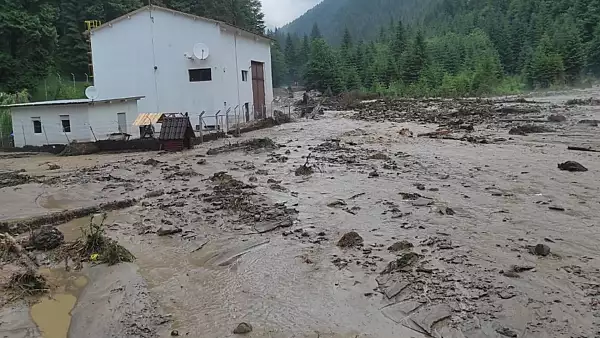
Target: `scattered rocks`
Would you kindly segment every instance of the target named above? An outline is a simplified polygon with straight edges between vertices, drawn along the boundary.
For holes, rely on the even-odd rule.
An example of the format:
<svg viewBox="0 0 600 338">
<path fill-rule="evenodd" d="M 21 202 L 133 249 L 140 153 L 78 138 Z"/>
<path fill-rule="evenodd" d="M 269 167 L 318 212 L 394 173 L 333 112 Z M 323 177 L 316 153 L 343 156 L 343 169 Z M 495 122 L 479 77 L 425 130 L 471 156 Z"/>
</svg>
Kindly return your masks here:
<svg viewBox="0 0 600 338">
<path fill-rule="evenodd" d="M 61 245 L 64 241 L 64 235 L 56 227 L 52 226 L 43 226 L 38 230 L 34 231 L 32 235 L 29 240 L 28 246 L 32 247 L 37 250 L 50 250 L 55 248 Z"/>
<path fill-rule="evenodd" d="M 340 247 L 345 248 L 358 246 L 363 244 L 364 241 L 362 237 L 356 232 L 352 231 L 343 235 L 341 239 L 338 241 L 337 246 Z"/>
<path fill-rule="evenodd" d="M 382 160 L 386 161 L 390 160 L 390 157 L 385 154 L 381 152 L 379 152 L 375 154 L 368 157 L 368 159 L 375 160 Z"/>
<path fill-rule="evenodd" d="M 243 322 L 239 324 L 238 324 L 236 328 L 233 331 L 234 334 L 246 334 L 252 332 L 253 329 L 251 325 L 247 323 Z"/>
<path fill-rule="evenodd" d="M 175 234 L 183 232 L 184 231 L 180 228 L 177 228 L 173 226 L 167 225 L 163 225 L 156 232 L 158 236 L 166 236 Z"/>
<path fill-rule="evenodd" d="M 417 254 L 413 252 L 409 252 L 404 254 L 398 258 L 388 263 L 387 267 L 380 274 L 387 274 L 395 272 L 405 272 L 411 270 L 414 265 L 421 259 L 421 255 Z"/>
<path fill-rule="evenodd" d="M 394 252 L 409 250 L 415 246 L 411 243 L 405 240 L 404 241 L 400 241 L 393 244 L 389 247 L 388 248 L 389 251 Z"/>
<path fill-rule="evenodd" d="M 600 105 L 600 99 L 590 98 L 586 99 L 571 99 L 567 101 L 566 100 L 566 105 L 586 105 L 593 106 Z"/>
<path fill-rule="evenodd" d="M 216 148 L 212 148 L 208 150 L 207 155 L 215 155 L 223 153 L 233 152 L 238 151 L 248 151 L 269 150 L 273 150 L 278 148 L 277 144 L 269 138 L 259 138 L 257 139 L 252 139 L 234 144 L 227 145 L 220 147 Z"/>
<path fill-rule="evenodd" d="M 562 163 L 558 164 L 558 167 L 560 170 L 572 172 L 584 172 L 588 171 L 588 169 L 579 163 L 574 161 L 569 161 Z"/>
</svg>

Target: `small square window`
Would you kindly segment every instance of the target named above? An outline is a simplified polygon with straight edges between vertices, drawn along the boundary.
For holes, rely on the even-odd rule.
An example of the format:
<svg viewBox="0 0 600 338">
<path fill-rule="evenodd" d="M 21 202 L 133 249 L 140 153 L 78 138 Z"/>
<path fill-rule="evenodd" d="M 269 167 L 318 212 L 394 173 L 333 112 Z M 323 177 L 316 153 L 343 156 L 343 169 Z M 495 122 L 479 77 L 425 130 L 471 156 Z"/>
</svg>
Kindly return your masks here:
<svg viewBox="0 0 600 338">
<path fill-rule="evenodd" d="M 242 70 L 242 80 L 243 82 L 247 82 L 248 80 L 248 71 L 246 70 Z"/>
<path fill-rule="evenodd" d="M 189 81 L 191 82 L 195 82 L 212 81 L 212 77 L 211 68 L 204 68 L 200 69 L 190 69 L 188 70 L 189 76 Z"/>
<path fill-rule="evenodd" d="M 34 133 L 37 134 L 41 134 L 42 132 L 42 126 L 41 121 L 39 117 L 35 118 L 32 118 Z"/>
<path fill-rule="evenodd" d="M 62 126 L 63 132 L 71 132 L 71 128 L 69 115 L 60 115 L 61 122 Z"/>
</svg>

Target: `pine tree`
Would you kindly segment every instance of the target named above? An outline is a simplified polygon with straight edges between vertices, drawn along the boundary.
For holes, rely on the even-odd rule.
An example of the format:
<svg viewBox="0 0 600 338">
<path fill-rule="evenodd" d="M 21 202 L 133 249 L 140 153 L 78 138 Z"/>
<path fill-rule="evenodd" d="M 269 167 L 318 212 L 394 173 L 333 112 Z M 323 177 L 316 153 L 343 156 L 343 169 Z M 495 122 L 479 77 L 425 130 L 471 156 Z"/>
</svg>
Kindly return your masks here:
<svg viewBox="0 0 600 338">
<path fill-rule="evenodd" d="M 296 48 L 293 41 L 292 36 L 288 33 L 287 35 L 285 48 L 284 52 L 286 64 L 288 67 L 288 80 L 291 82 L 296 82 L 297 80 L 298 60 Z"/>
<path fill-rule="evenodd" d="M 396 27 L 395 33 L 392 45 L 392 52 L 396 62 L 399 63 L 404 52 L 406 48 L 406 41 L 405 30 L 403 25 L 401 21 L 399 21 Z"/>
<path fill-rule="evenodd" d="M 550 39 L 547 34 L 544 34 L 541 39 L 530 62 L 526 73 L 529 80 L 529 83 L 536 87 L 547 88 L 561 80 L 563 76 L 564 68 L 563 61 L 560 55 L 555 50 Z"/>
<path fill-rule="evenodd" d="M 417 33 L 409 51 L 408 51 L 404 61 L 402 76 L 404 83 L 408 84 L 412 84 L 417 82 L 420 78 L 421 74 L 424 69 L 427 62 L 426 48 L 423 36 L 421 32 L 417 32 Z"/>
<path fill-rule="evenodd" d="M 340 63 L 323 38 L 318 38 L 313 40 L 311 48 L 311 53 L 309 62 L 307 66 L 305 81 L 307 89 L 316 89 L 322 92 L 330 90 L 333 94 L 337 94 L 345 90 L 345 86 Z"/>
<path fill-rule="evenodd" d="M 317 23 L 314 23 L 313 28 L 312 26 L 311 39 L 313 40 L 322 38 L 322 35 L 318 26 Z"/>
<path fill-rule="evenodd" d="M 273 85 L 275 87 L 280 87 L 284 85 L 288 73 L 287 66 L 285 61 L 285 57 L 277 40 L 272 43 L 271 48 L 272 71 Z"/>
<path fill-rule="evenodd" d="M 587 64 L 586 66 L 590 73 L 595 76 L 600 76 L 600 24 L 598 24 L 593 38 L 589 43 L 587 47 Z"/>
</svg>

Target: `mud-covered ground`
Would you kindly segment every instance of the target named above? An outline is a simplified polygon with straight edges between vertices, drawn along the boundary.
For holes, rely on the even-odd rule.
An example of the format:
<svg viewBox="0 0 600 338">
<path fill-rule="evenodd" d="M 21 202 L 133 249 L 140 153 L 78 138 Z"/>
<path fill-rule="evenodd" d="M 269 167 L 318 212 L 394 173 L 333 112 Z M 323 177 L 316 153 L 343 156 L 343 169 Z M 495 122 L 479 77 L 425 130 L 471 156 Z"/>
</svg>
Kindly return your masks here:
<svg viewBox="0 0 600 338">
<path fill-rule="evenodd" d="M 600 96 L 598 88 L 534 98 L 487 101 L 412 101 L 352 103 L 353 112 L 327 111 L 322 115 L 251 133 L 242 137 L 211 142 L 182 153 L 140 153 L 95 155 L 63 158 L 28 154 L 0 158 L 0 169 L 21 177 L 0 188 L 1 222 L 91 206 L 113 201 L 136 199 L 134 207 L 109 212 L 107 231 L 137 257 L 135 263 L 110 274 L 88 273 L 89 282 L 77 295 L 68 337 L 82 337 L 82 332 L 95 337 L 168 337 L 172 330 L 185 337 L 229 337 L 241 321 L 253 325 L 248 337 L 600 337 L 600 264 L 598 222 L 600 218 L 600 152 L 568 150 L 567 146 L 600 150 L 597 122 L 600 118 L 600 106 L 589 100 L 565 105 L 567 100 Z M 0 313 L 0 333 L 12 337 L 8 322 L 26 321 L 24 308 L 9 304 Z M 75 238 L 88 219 L 76 219 L 58 226 L 68 240 Z M 574 160 L 588 169 L 584 173 L 560 170 L 558 164 Z M 348 236 L 338 244 L 343 235 L 353 231 L 361 237 Z"/>
</svg>

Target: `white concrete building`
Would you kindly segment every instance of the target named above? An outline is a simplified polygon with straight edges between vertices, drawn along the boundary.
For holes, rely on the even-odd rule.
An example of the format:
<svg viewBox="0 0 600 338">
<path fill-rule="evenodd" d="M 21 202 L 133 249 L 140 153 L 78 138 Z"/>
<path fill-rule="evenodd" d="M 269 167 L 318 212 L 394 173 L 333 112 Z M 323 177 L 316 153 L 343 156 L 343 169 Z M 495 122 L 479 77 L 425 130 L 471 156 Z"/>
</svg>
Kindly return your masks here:
<svg viewBox="0 0 600 338">
<path fill-rule="evenodd" d="M 73 141 L 85 142 L 108 139 L 111 134 L 127 133 L 133 138 L 139 138 L 139 127 L 133 127 L 133 122 L 138 114 L 137 102 L 142 96 L 111 99 L 99 99 L 93 100 L 85 99 L 61 100 L 16 104 L 4 106 L 11 109 L 14 142 L 16 147 L 31 146 L 39 146 L 57 144 L 66 144 Z"/>
<path fill-rule="evenodd" d="M 99 99 L 128 96 L 145 96 L 138 104 L 140 113 L 154 113 L 169 112 L 188 113 L 193 124 L 198 124 L 198 116 L 203 112 L 209 117 L 219 111 L 223 114 L 229 109 L 231 115 L 238 113 L 243 121 L 251 120 L 272 103 L 273 96 L 270 49 L 270 39 L 221 22 L 151 5 L 149 5 L 90 30 L 94 85 L 98 89 Z M 193 52 L 200 46 L 208 56 Z"/>
</svg>

